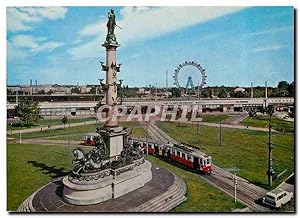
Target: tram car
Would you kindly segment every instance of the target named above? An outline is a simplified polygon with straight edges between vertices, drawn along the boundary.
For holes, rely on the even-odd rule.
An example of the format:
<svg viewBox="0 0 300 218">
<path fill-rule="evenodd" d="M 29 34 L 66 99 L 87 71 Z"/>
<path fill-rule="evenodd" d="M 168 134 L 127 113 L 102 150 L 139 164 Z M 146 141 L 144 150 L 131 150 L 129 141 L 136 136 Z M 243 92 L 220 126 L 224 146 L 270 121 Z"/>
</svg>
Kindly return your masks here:
<svg viewBox="0 0 300 218">
<path fill-rule="evenodd" d="M 186 166 L 197 171 L 204 173 L 211 173 L 212 169 L 212 157 L 202 152 L 197 148 L 191 145 L 185 144 L 184 143 L 178 144 L 170 144 L 172 143 L 163 144 L 149 139 L 148 144 L 148 154 L 158 156 L 162 156 L 168 158 L 168 159 Z M 144 150 L 144 152 L 147 152 L 147 146 L 145 141 L 140 139 L 132 139 L 139 143 Z"/>
<path fill-rule="evenodd" d="M 84 145 L 90 146 L 88 145 L 93 146 L 95 145 L 95 138 L 100 135 L 97 133 L 89 133 L 87 134 L 86 134 L 84 138 L 84 143 L 83 141 Z"/>
</svg>

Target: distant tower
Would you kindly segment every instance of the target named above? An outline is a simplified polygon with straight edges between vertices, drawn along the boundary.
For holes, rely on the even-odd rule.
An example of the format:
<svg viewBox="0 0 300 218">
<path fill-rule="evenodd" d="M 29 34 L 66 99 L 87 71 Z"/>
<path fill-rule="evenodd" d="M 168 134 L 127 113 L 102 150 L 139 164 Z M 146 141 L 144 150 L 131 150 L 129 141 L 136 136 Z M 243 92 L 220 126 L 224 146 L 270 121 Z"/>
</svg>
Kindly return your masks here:
<svg viewBox="0 0 300 218">
<path fill-rule="evenodd" d="M 251 98 L 253 98 L 253 82 L 251 82 Z"/>
<path fill-rule="evenodd" d="M 268 96 L 268 91 L 267 88 L 268 90 L 267 85 L 267 81 L 265 81 L 265 97 L 267 100 Z"/>
<path fill-rule="evenodd" d="M 168 70 L 166 70 L 166 89 L 168 89 Z"/>
<path fill-rule="evenodd" d="M 30 79 L 30 95 L 32 95 L 33 91 L 32 83 L 32 79 Z"/>
</svg>

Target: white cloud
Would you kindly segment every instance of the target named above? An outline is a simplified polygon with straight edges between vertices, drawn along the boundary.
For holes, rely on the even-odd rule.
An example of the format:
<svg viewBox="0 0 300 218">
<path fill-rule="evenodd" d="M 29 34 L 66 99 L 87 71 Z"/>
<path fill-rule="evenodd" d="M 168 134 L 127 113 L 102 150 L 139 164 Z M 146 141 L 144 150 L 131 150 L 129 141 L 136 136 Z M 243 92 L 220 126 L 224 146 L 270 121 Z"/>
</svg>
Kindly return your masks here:
<svg viewBox="0 0 300 218">
<path fill-rule="evenodd" d="M 35 37 L 28 35 L 24 35 L 21 34 L 14 36 L 10 40 L 7 40 L 7 50 L 8 60 L 12 60 L 16 59 L 25 58 L 29 56 L 35 55 L 38 53 L 42 52 L 46 52 L 50 53 L 51 52 L 55 49 L 60 47 L 64 45 L 65 44 L 61 42 L 49 41 L 45 41 L 48 40 L 44 37 Z"/>
<path fill-rule="evenodd" d="M 27 57 L 27 56 L 26 52 L 22 51 L 22 50 L 17 48 L 7 40 L 7 59 L 8 61 L 20 59 Z"/>
<path fill-rule="evenodd" d="M 106 26 L 106 22 L 104 20 L 100 20 L 100 21 L 86 26 L 81 29 L 83 30 L 80 30 L 78 34 L 81 36 L 90 36 L 99 35 L 99 33 L 104 33 L 105 31 Z"/>
<path fill-rule="evenodd" d="M 47 41 L 49 42 L 46 42 L 38 47 L 31 50 L 31 52 L 35 54 L 40 52 L 44 52 L 44 51 L 49 53 L 53 51 L 55 49 L 60 47 L 64 45 L 64 43 L 51 41 Z"/>
<path fill-rule="evenodd" d="M 270 46 L 260 47 L 259 47 L 251 49 L 250 50 L 251 53 L 256 53 L 268 51 L 274 51 L 279 50 L 285 47 L 288 47 L 285 45 L 268 45 Z"/>
<path fill-rule="evenodd" d="M 34 37 L 27 35 L 17 35 L 13 37 L 12 37 L 11 41 L 14 46 L 18 48 L 37 48 L 39 46 Z"/>
<path fill-rule="evenodd" d="M 122 26 L 122 31 L 116 27 L 115 30 L 120 43 L 124 45 L 137 41 L 149 39 L 157 37 L 167 33 L 175 31 L 196 24 L 207 21 L 232 13 L 242 10 L 245 7 L 156 7 L 152 8 L 148 7 L 125 7 L 120 11 L 121 19 L 117 19 L 117 25 Z M 84 58 L 82 51 L 85 53 L 85 49 L 89 47 L 98 46 L 100 42 L 104 41 L 106 33 L 106 25 L 107 19 L 101 20 L 95 23 L 88 25 L 78 32 L 79 38 L 90 36 L 96 37 L 100 40 L 96 45 L 94 38 L 85 44 L 72 48 L 69 52 L 74 58 L 79 59 L 79 57 Z M 91 51 L 86 57 L 95 57 L 99 55 L 95 53 L 91 55 Z"/>
<path fill-rule="evenodd" d="M 51 20 L 58 19 L 62 19 L 64 18 L 66 13 L 67 13 L 67 8 L 61 7 L 8 7 L 7 10 L 7 31 L 12 32 L 23 31 L 27 31 L 32 29 L 32 25 L 33 25 L 40 22 L 45 19 L 49 19 Z"/>
<path fill-rule="evenodd" d="M 103 38 L 98 37 L 88 42 L 78 46 L 76 46 L 72 48 L 67 51 L 71 56 L 73 60 L 78 60 L 86 58 L 98 57 L 102 55 L 103 53 L 103 51 L 101 51 L 101 43 L 103 40 Z"/>
<path fill-rule="evenodd" d="M 280 27 L 267 30 L 258 32 L 253 32 L 248 34 L 248 36 L 258 36 L 266 34 L 273 34 L 281 32 L 290 31 L 294 29 L 294 27 L 292 26 L 283 26 L 285 27 Z"/>
</svg>

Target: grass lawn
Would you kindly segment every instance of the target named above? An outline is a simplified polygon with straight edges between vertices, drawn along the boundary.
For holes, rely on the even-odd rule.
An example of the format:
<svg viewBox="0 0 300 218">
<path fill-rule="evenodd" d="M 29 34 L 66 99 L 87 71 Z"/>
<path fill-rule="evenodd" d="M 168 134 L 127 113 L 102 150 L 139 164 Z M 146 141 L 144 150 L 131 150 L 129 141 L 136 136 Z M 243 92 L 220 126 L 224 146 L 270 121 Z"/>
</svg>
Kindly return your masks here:
<svg viewBox="0 0 300 218">
<path fill-rule="evenodd" d="M 8 191 L 7 193 L 8 211 L 15 211 L 23 201 L 42 186 L 46 184 L 54 178 L 67 175 L 72 167 L 71 164 L 73 157 L 67 155 L 68 152 L 67 147 L 61 146 L 45 145 L 23 144 L 7 144 L 7 185 Z M 157 165 L 165 168 L 175 173 L 184 179 L 187 185 L 188 191 L 188 200 L 173 210 L 175 212 L 187 212 L 230 211 L 234 208 L 239 208 L 243 207 L 240 203 L 234 204 L 233 199 L 215 188 L 209 185 L 196 174 L 169 164 L 154 157 L 149 157 L 150 161 Z"/>
<path fill-rule="evenodd" d="M 185 182 L 187 186 L 187 200 L 183 203 L 172 210 L 171 212 L 229 212 L 235 208 L 241 208 L 246 207 L 239 203 L 234 203 L 234 199 L 227 195 L 222 192 L 216 188 L 210 185 L 195 173 L 188 171 L 170 164 L 158 158 L 149 155 L 149 160 L 154 164 L 164 168 L 174 173 L 178 176 L 182 178 Z"/>
<path fill-rule="evenodd" d="M 278 131 L 283 132 L 294 132 L 294 122 L 286 121 L 287 120 L 282 120 L 278 118 L 274 117 L 272 117 L 272 128 Z M 267 116 L 258 116 L 254 118 L 249 117 L 242 121 L 241 124 L 246 125 L 248 125 L 254 127 L 259 127 L 268 128 L 268 120 Z"/>
<path fill-rule="evenodd" d="M 73 156 L 68 156 L 68 148 L 64 146 L 20 144 L 7 144 L 7 209 L 10 211 L 15 211 L 23 201 L 42 186 L 48 183 L 51 179 L 66 175 L 71 168 Z"/>
<path fill-rule="evenodd" d="M 52 137 L 48 139 L 58 140 L 56 139 L 67 140 L 68 138 L 68 128 L 66 125 L 66 128 L 48 130 L 40 132 L 41 131 L 29 133 L 23 133 L 22 136 L 23 139 L 34 138 L 43 138 Z M 97 126 L 98 128 L 100 124 L 89 124 L 91 125 L 87 125 L 72 127 L 70 127 L 70 130 L 71 140 L 83 140 L 85 134 L 95 132 Z M 132 132 L 134 136 L 139 137 L 145 137 L 145 131 L 143 128 L 139 127 L 140 128 L 134 128 Z M 132 121 L 134 122 L 126 122 L 120 123 L 120 125 L 125 127 L 132 128 L 136 126 L 140 126 L 141 125 L 137 122 Z M 18 138 L 20 134 L 15 134 L 12 136 Z"/>
<path fill-rule="evenodd" d="M 219 123 L 220 121 L 220 117 L 222 122 L 223 121 L 231 117 L 230 115 L 202 115 L 201 117 L 203 118 L 203 122 L 214 123 Z"/>
<path fill-rule="evenodd" d="M 213 161 L 216 165 L 225 168 L 238 168 L 241 170 L 236 174 L 252 182 L 265 188 L 267 188 L 267 179 L 266 172 L 268 164 L 268 148 L 267 144 L 268 140 L 268 133 L 256 131 L 225 128 L 222 129 L 222 146 L 219 146 L 219 128 L 216 127 L 200 126 L 199 135 L 196 135 L 197 131 L 194 125 L 187 124 L 184 126 L 179 126 L 174 123 L 166 122 L 158 122 L 158 126 L 164 130 L 169 135 L 179 142 L 183 142 L 197 146 L 203 151 L 212 155 Z M 286 174 L 272 183 L 274 187 L 280 183 L 286 177 L 291 174 L 294 170 L 295 157 L 294 152 L 294 135 L 290 134 L 274 133 L 272 139 L 275 146 L 273 150 L 273 156 L 274 168 L 277 174 L 287 169 Z"/>
<path fill-rule="evenodd" d="M 40 119 L 38 122 L 33 125 L 27 126 L 21 126 L 17 124 L 12 126 L 12 130 L 16 130 L 32 128 L 44 126 L 46 126 L 50 125 L 50 119 Z M 78 123 L 86 121 L 91 121 L 96 119 L 92 118 L 74 118 L 70 117 L 72 118 L 68 118 L 68 122 L 71 123 Z M 61 121 L 61 119 L 51 119 L 51 126 L 63 124 Z M 8 123 L 7 125 L 7 131 L 10 131 L 11 129 L 11 127 Z"/>
</svg>

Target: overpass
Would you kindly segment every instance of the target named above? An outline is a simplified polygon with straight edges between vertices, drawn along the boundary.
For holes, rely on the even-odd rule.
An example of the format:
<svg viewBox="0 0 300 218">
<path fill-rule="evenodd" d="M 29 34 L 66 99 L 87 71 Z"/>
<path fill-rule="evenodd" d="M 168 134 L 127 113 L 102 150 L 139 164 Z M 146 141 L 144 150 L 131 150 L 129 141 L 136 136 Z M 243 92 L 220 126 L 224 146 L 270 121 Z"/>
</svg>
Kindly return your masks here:
<svg viewBox="0 0 300 218">
<path fill-rule="evenodd" d="M 261 107 L 264 102 L 264 98 L 229 98 L 227 99 L 202 99 L 196 100 L 172 99 L 154 100 L 132 99 L 124 99 L 122 105 L 132 108 L 137 105 L 144 107 L 157 105 L 162 106 L 180 106 L 184 105 L 193 107 L 191 106 L 197 105 L 202 112 L 213 111 L 229 112 L 236 111 L 243 111 L 250 107 Z M 74 101 L 55 102 L 49 101 L 51 102 L 38 102 L 41 109 L 41 115 L 45 116 L 58 115 L 95 115 L 94 108 L 99 101 L 80 101 L 72 102 Z M 294 104 L 294 98 L 290 97 L 277 97 L 273 98 L 268 98 L 267 100 L 268 104 L 273 105 L 276 107 L 289 106 Z M 7 102 L 7 110 L 12 110 L 18 104 Z"/>
</svg>

